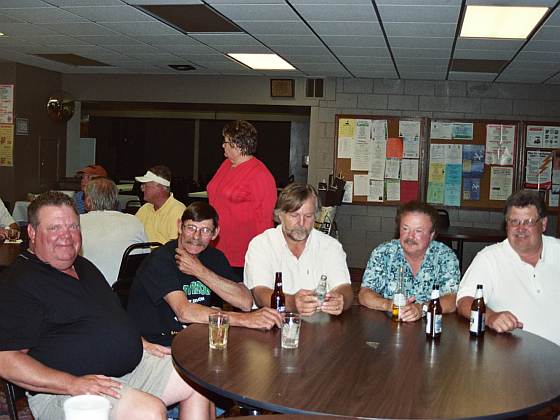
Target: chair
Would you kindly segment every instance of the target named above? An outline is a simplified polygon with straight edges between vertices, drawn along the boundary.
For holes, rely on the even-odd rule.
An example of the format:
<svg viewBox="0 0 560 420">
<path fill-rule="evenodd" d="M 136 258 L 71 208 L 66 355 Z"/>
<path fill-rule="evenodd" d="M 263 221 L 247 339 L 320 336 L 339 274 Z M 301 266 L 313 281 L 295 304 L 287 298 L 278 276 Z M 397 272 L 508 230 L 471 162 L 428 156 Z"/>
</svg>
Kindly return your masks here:
<svg viewBox="0 0 560 420">
<path fill-rule="evenodd" d="M 143 253 L 131 254 L 133 251 L 141 249 L 149 249 L 163 245 L 158 242 L 147 242 L 145 243 L 137 243 L 131 245 L 124 251 L 117 280 L 112 286 L 113 290 L 118 296 L 124 309 L 126 309 L 128 301 L 129 292 L 137 270 L 144 259 L 149 253 Z"/>
<path fill-rule="evenodd" d="M 27 398 L 24 389 L 12 383 L 2 379 L 2 388 L 5 395 L 8 412 L 10 420 L 19 420 L 16 403 L 19 399 L 23 398 Z"/>
<path fill-rule="evenodd" d="M 136 214 L 136 213 L 141 206 L 141 201 L 134 199 L 135 200 L 130 200 L 126 202 L 123 212 L 129 214 Z"/>
<path fill-rule="evenodd" d="M 437 209 L 438 215 L 438 224 L 437 229 L 439 230 L 443 230 L 449 228 L 450 224 L 449 214 L 447 210 L 443 209 Z"/>
</svg>

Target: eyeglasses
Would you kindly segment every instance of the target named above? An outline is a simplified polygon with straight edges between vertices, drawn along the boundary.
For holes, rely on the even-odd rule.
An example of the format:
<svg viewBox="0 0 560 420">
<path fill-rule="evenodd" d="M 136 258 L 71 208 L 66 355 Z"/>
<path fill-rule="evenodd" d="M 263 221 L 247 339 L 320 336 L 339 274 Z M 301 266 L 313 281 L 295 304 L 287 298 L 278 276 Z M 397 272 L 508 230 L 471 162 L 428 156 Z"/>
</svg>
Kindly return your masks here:
<svg viewBox="0 0 560 420">
<path fill-rule="evenodd" d="M 523 226 L 528 227 L 532 227 L 536 225 L 541 219 L 540 216 L 539 218 L 533 219 L 531 218 L 522 220 L 506 218 L 506 220 L 507 224 L 514 227 Z"/>
<path fill-rule="evenodd" d="M 189 224 L 184 225 L 184 227 L 188 232 L 194 235 L 198 232 L 199 232 L 201 236 L 210 236 L 214 233 L 214 229 L 213 229 L 206 227 L 199 227 L 195 225 Z"/>
</svg>

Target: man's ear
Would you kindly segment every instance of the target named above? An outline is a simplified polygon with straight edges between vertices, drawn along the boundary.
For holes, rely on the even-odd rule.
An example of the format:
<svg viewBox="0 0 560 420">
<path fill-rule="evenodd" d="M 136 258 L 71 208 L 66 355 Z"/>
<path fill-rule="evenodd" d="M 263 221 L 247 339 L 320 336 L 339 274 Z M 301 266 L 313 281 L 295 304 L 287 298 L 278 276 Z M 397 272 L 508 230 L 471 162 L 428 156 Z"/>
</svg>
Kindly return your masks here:
<svg viewBox="0 0 560 420">
<path fill-rule="evenodd" d="M 179 233 L 180 235 L 182 228 L 182 220 L 179 218 L 177 222 L 178 235 Z"/>
<path fill-rule="evenodd" d="M 212 237 L 212 241 L 214 241 L 218 236 L 220 231 L 220 227 L 218 227 L 220 226 L 216 227 L 214 233 Z"/>
<path fill-rule="evenodd" d="M 85 207 L 88 212 L 92 210 L 92 205 L 91 198 L 86 194 L 84 194 L 84 203 Z"/>
<path fill-rule="evenodd" d="M 36 231 L 33 227 L 32 224 L 28 224 L 27 227 L 27 231 L 30 244 L 35 242 Z"/>
</svg>

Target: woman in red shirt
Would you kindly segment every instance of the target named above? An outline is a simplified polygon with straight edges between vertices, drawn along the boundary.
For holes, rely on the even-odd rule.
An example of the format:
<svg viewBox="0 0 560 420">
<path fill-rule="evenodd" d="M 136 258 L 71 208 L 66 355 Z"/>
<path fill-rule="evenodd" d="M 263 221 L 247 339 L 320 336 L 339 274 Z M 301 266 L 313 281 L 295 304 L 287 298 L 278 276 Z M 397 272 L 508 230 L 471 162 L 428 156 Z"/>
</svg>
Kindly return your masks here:
<svg viewBox="0 0 560 420">
<path fill-rule="evenodd" d="M 223 145 L 225 159 L 210 182 L 207 187 L 209 202 L 216 210 L 219 216 L 220 233 L 215 246 L 225 254 L 230 264 L 242 278 L 245 254 L 251 239 L 269 228 L 273 227 L 273 212 L 277 196 L 276 184 L 272 175 L 263 163 L 254 156 L 257 146 L 257 131 L 253 125 L 246 121 L 233 121 L 225 125 L 222 132 L 224 139 Z"/>
</svg>

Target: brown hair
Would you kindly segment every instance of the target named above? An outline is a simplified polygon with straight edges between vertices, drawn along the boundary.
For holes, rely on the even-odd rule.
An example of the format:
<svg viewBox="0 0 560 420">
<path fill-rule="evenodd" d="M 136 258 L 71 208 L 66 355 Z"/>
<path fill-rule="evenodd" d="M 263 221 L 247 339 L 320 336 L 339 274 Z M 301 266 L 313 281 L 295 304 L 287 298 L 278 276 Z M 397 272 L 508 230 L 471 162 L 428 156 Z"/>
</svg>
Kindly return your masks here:
<svg viewBox="0 0 560 420">
<path fill-rule="evenodd" d="M 403 216 L 409 213 L 421 213 L 427 215 L 430 219 L 432 223 L 432 232 L 437 231 L 439 215 L 435 208 L 428 204 L 417 201 L 411 201 L 398 208 L 395 220 L 398 231 L 400 227 L 401 220 Z"/>
<path fill-rule="evenodd" d="M 321 206 L 317 191 L 312 185 L 296 183 L 294 182 L 285 187 L 280 193 L 274 210 L 275 219 L 278 221 L 278 217 L 279 213 L 285 213 L 294 212 L 300 209 L 306 200 L 314 196 L 316 203 L 316 213 L 320 212 Z"/>
<path fill-rule="evenodd" d="M 242 155 L 253 155 L 256 153 L 257 145 L 257 129 L 250 123 L 243 120 L 238 120 L 227 123 L 222 130 L 222 136 L 240 149 Z"/>
<path fill-rule="evenodd" d="M 542 195 L 537 191 L 533 190 L 529 190 L 523 189 L 524 190 L 519 190 L 514 193 L 507 199 L 504 211 L 504 214 L 507 215 L 509 211 L 512 207 L 517 207 L 521 208 L 530 206 L 531 205 L 535 206 L 538 212 L 539 217 L 542 218 L 546 216 L 547 211 L 547 207 L 544 199 Z"/>
<path fill-rule="evenodd" d="M 29 224 L 31 224 L 35 230 L 39 224 L 38 215 L 39 210 L 46 206 L 69 206 L 75 213 L 78 217 L 78 213 L 74 205 L 73 199 L 61 192 L 55 191 L 48 191 L 35 198 L 30 204 L 27 211 Z"/>
<path fill-rule="evenodd" d="M 201 201 L 197 201 L 190 204 L 185 210 L 182 215 L 181 219 L 182 223 L 186 222 L 188 220 L 192 220 L 196 222 L 199 222 L 212 219 L 215 230 L 218 226 L 218 215 L 215 209 L 211 205 L 206 202 Z"/>
</svg>

